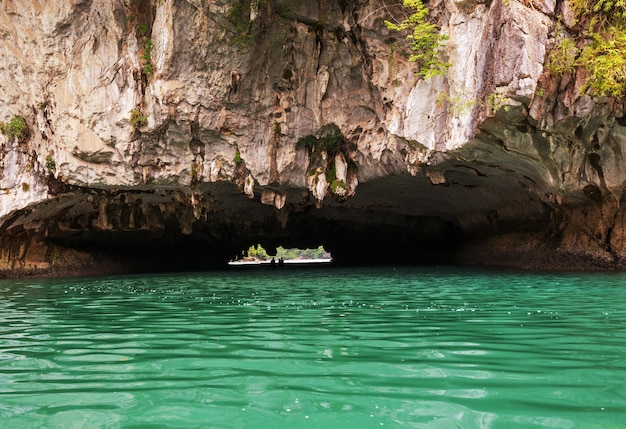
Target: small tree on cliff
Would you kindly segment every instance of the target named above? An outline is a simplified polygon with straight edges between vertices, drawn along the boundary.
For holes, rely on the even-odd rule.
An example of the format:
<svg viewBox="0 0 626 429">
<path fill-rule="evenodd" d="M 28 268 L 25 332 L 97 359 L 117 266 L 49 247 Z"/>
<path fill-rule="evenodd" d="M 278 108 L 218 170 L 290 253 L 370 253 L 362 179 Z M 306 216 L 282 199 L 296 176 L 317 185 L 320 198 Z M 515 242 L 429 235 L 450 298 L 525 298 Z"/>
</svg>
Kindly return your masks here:
<svg viewBox="0 0 626 429">
<path fill-rule="evenodd" d="M 582 68 L 586 74 L 585 82 L 581 88 L 581 94 L 589 90 L 593 95 L 620 98 L 626 97 L 626 2 L 622 0 L 568 0 L 578 22 L 578 34 L 571 36 L 567 35 L 559 25 L 556 29 L 556 43 L 549 55 L 546 67 L 550 72 L 556 75 L 567 74 L 573 72 L 578 68 Z"/>
<path fill-rule="evenodd" d="M 419 71 L 416 73 L 426 79 L 438 75 L 444 75 L 451 64 L 442 60 L 442 56 L 441 49 L 448 36 L 444 34 L 440 34 L 436 25 L 428 21 L 429 9 L 425 6 L 421 0 L 403 0 L 403 6 L 415 11 L 407 18 L 398 23 L 393 23 L 389 21 L 385 21 L 385 25 L 391 30 L 400 31 L 408 30 L 409 34 L 406 36 L 410 43 L 412 53 L 409 57 L 409 61 L 416 62 L 419 66 Z"/>
</svg>

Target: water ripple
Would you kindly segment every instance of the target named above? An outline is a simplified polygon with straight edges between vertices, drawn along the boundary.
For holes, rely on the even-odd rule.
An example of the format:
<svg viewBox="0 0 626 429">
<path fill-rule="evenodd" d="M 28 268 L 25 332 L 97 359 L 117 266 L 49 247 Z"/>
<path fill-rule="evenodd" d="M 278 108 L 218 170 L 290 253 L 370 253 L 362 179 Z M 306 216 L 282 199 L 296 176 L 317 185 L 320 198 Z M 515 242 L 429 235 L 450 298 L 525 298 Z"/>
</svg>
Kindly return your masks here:
<svg viewBox="0 0 626 429">
<path fill-rule="evenodd" d="M 541 274 L 426 268 L 244 272 L 119 277 L 115 278 L 0 282 L 0 427 L 181 427 L 268 428 L 361 428 L 386 427 L 439 428 L 586 427 L 619 428 L 626 419 L 626 301 L 621 298 L 625 276 L 617 274 Z"/>
</svg>

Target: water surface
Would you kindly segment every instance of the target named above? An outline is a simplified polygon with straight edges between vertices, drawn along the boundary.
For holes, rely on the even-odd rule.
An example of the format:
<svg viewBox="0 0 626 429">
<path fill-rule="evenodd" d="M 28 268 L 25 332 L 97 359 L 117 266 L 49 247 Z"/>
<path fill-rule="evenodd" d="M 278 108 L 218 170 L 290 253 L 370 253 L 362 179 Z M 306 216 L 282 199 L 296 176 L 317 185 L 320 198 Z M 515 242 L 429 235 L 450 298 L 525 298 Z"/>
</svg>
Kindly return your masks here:
<svg viewBox="0 0 626 429">
<path fill-rule="evenodd" d="M 56 279 L 0 282 L 0 428 L 6 428 L 360 428 L 626 428 L 626 275 L 613 273 L 543 274 L 455 268 L 284 269 L 78 279 Z"/>
</svg>

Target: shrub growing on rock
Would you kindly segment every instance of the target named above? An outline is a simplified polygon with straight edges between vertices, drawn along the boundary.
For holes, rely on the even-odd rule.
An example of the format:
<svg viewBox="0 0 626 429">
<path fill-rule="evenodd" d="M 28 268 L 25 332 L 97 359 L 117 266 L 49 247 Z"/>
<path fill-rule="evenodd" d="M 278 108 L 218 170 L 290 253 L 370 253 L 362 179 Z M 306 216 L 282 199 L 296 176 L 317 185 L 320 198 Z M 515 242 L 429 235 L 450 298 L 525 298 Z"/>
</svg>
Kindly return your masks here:
<svg viewBox="0 0 626 429">
<path fill-rule="evenodd" d="M 344 145 L 345 141 L 344 137 L 337 125 L 333 124 L 328 124 L 320 129 L 319 134 L 318 132 L 319 137 L 315 135 L 308 135 L 299 139 L 296 144 L 296 148 L 307 148 L 309 152 L 314 154 L 324 152 L 331 154 L 335 153 Z"/>
<path fill-rule="evenodd" d="M 131 126 L 135 129 L 137 129 L 143 126 L 147 125 L 148 121 L 147 120 L 147 116 L 142 113 L 139 109 L 133 109 L 131 112 L 130 119 L 129 119 Z"/>
<path fill-rule="evenodd" d="M 25 120 L 22 116 L 16 115 L 7 123 L 0 123 L 0 131 L 5 134 L 10 141 L 14 139 L 18 139 L 18 142 L 22 142 L 26 140 L 28 136 L 28 127 Z"/>
<path fill-rule="evenodd" d="M 409 57 L 409 61 L 416 62 L 419 66 L 418 74 L 426 79 L 438 75 L 444 75 L 451 64 L 442 60 L 441 48 L 448 36 L 440 33 L 436 25 L 428 21 L 428 17 L 430 10 L 425 6 L 421 0 L 404 0 L 403 5 L 408 8 L 413 9 L 414 13 L 407 18 L 396 24 L 389 21 L 385 21 L 385 25 L 391 30 L 399 31 L 408 30 L 410 33 L 406 36 L 410 43 L 412 53 Z"/>
<path fill-rule="evenodd" d="M 578 48 L 573 40 L 557 33 L 558 42 L 548 58 L 547 69 L 552 73 L 558 75 L 572 72 L 578 67 L 582 68 L 587 74 L 586 82 L 581 88 L 581 92 L 591 91 L 594 95 L 621 98 L 626 96 L 626 2 L 622 0 L 568 0 L 582 30 L 580 35 L 582 48 Z"/>
</svg>

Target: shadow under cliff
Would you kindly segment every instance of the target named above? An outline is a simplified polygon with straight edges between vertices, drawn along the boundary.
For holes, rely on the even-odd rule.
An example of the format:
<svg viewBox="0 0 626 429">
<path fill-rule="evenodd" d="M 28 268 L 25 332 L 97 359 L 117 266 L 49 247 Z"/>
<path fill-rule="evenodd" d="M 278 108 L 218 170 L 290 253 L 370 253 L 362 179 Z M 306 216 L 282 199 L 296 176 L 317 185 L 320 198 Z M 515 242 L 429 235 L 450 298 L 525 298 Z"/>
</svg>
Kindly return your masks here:
<svg viewBox="0 0 626 429">
<path fill-rule="evenodd" d="M 15 213 L 4 219 L 0 232 L 3 244 L 0 254 L 4 276 L 35 275 L 75 275 L 167 271 L 207 270 L 226 267 L 228 262 L 251 245 L 262 244 L 271 254 L 277 246 L 308 248 L 324 245 L 338 265 L 471 263 L 488 265 L 535 266 L 523 261 L 549 261 L 538 251 L 552 249 L 547 244 L 551 226 L 551 211 L 532 191 L 512 192 L 511 183 L 520 188 L 517 182 L 500 171 L 498 179 L 461 166 L 445 172 L 446 181 L 436 184 L 424 175 L 389 176 L 360 184 L 356 195 L 347 199 L 327 198 L 321 204 L 301 189 L 273 187 L 273 191 L 285 195 L 286 203 L 281 209 L 262 202 L 261 190 L 251 199 L 230 183 L 199 184 L 193 189 L 115 189 L 71 188 L 46 201 Z"/>
</svg>

